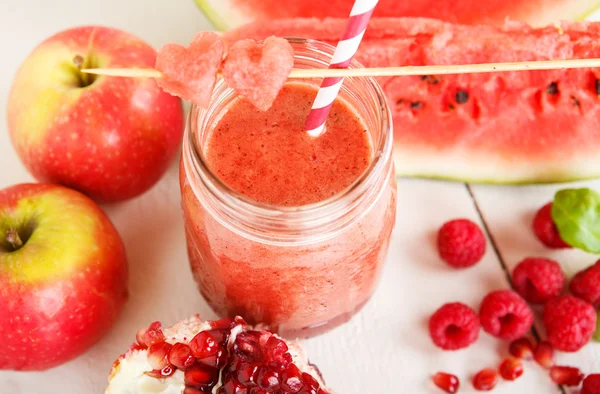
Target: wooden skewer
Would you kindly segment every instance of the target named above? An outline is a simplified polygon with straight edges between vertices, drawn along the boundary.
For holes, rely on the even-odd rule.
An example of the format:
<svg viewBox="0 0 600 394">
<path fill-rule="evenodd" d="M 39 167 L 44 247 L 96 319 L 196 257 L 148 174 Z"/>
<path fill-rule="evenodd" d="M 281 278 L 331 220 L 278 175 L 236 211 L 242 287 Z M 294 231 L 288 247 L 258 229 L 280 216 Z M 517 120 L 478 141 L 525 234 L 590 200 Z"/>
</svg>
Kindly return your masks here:
<svg viewBox="0 0 600 394">
<path fill-rule="evenodd" d="M 149 78 L 162 78 L 162 73 L 156 69 L 136 68 L 92 68 L 90 69 L 81 69 L 81 72 L 91 74 L 109 76 L 126 77 Z"/>
<path fill-rule="evenodd" d="M 600 67 L 600 59 L 572 59 L 570 60 L 556 60 L 478 64 L 456 65 L 410 66 L 352 69 L 296 69 L 292 70 L 289 77 L 298 79 L 326 77 L 374 77 L 420 75 L 435 75 L 502 72 L 513 71 L 544 70 Z M 125 68 L 94 68 L 90 69 L 81 69 L 82 72 L 91 74 L 111 76 L 149 78 L 162 78 L 162 73 L 155 69 Z"/>
</svg>

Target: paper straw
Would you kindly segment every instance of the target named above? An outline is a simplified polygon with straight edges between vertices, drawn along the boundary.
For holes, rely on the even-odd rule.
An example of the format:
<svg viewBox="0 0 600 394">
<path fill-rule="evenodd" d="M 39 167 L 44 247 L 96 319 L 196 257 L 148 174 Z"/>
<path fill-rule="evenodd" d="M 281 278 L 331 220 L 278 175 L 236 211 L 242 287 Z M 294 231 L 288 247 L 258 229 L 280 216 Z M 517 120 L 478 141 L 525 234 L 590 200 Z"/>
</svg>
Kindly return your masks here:
<svg viewBox="0 0 600 394">
<path fill-rule="evenodd" d="M 379 0 L 356 0 L 352 9 L 348 23 L 344 35 L 337 45 L 329 68 L 347 68 L 356 53 L 366 29 L 371 16 Z M 305 124 L 308 133 L 313 137 L 317 137 L 323 133 L 326 120 L 343 83 L 343 77 L 335 77 L 333 78 L 325 78 L 322 83 Z"/>
</svg>

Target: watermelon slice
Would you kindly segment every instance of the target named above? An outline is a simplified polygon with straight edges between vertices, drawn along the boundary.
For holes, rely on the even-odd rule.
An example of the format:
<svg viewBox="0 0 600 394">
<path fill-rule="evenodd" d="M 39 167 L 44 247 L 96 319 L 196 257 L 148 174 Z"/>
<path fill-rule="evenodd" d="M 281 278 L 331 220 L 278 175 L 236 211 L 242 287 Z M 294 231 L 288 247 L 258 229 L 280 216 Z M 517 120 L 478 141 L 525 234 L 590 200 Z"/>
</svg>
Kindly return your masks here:
<svg viewBox="0 0 600 394">
<path fill-rule="evenodd" d="M 552 182 L 597 177 L 600 173 L 600 69 L 577 69 L 464 75 L 380 78 L 379 82 L 383 87 L 394 116 L 396 168 L 400 174 L 499 183 Z M 457 25 L 425 18 L 373 18 L 356 58 L 366 66 L 454 64 L 600 57 L 600 23 L 571 23 L 536 29 L 520 23 L 512 22 L 502 27 Z M 259 39 L 273 35 L 304 37 L 335 43 L 342 33 L 346 23 L 346 19 L 292 19 L 253 24 L 225 33 L 224 40 Z"/>
<path fill-rule="evenodd" d="M 287 79 L 294 64 L 294 50 L 288 41 L 282 38 L 270 37 L 263 42 L 248 39 L 235 42 L 229 46 L 227 58 L 224 63 L 222 73 L 227 85 L 235 90 L 255 106 L 264 111 L 270 108 Z"/>
<path fill-rule="evenodd" d="M 482 23 L 503 24 L 507 18 L 524 21 L 537 26 L 545 25 L 561 20 L 583 19 L 587 15 L 600 6 L 600 0 L 399 0 L 380 0 L 376 10 L 376 16 L 389 17 L 409 16 L 435 18 L 455 23 L 475 24 Z M 243 0 L 194 0 L 218 29 L 225 30 L 258 20 L 270 21 L 271 19 L 301 17 L 348 17 L 354 0 Z"/>
<path fill-rule="evenodd" d="M 162 89 L 171 94 L 193 103 L 203 108 L 208 107 L 216 81 L 218 71 L 222 63 L 224 45 L 218 34 L 211 32 L 202 32 L 197 34 L 187 48 L 177 44 L 168 44 L 159 50 L 156 62 L 156 69 L 162 72 L 163 78 L 157 79 L 157 83 Z"/>
</svg>

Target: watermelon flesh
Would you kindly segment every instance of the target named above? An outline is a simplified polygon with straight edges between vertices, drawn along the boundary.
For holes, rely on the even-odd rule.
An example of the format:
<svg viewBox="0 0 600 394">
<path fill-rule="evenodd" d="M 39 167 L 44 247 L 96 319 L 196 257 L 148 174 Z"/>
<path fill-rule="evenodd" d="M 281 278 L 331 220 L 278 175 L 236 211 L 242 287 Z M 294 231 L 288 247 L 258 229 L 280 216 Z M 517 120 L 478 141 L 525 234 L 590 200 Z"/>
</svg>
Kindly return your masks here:
<svg viewBox="0 0 600 394">
<path fill-rule="evenodd" d="M 294 63 L 294 50 L 288 41 L 282 38 L 274 37 L 268 37 L 263 43 L 248 39 L 235 42 L 229 46 L 227 57 L 224 63 L 222 74 L 227 85 L 235 90 L 252 104 L 263 111 L 267 111 L 272 105 L 281 89 L 287 80 Z"/>
<path fill-rule="evenodd" d="M 600 176 L 600 70 L 596 69 L 561 70 L 417 77 L 392 77 L 379 79 L 393 113 L 396 169 L 403 175 L 447 178 L 481 182 L 513 183 L 566 181 Z M 371 21 L 356 58 L 367 67 L 411 65 L 456 64 L 600 57 L 600 23 L 564 23 L 559 27 L 533 28 L 521 23 L 511 22 L 502 27 L 457 25 L 424 18 L 376 18 Z M 307 37 L 334 44 L 341 35 L 346 24 L 346 19 L 291 19 L 251 24 L 224 34 L 225 41 L 246 38 L 261 39 L 272 35 Z"/>
<path fill-rule="evenodd" d="M 221 67 L 224 50 L 224 44 L 218 34 L 211 32 L 202 32 L 197 34 L 187 48 L 177 44 L 167 44 L 158 51 L 156 63 L 156 69 L 162 72 L 163 77 L 157 79 L 157 83 L 162 89 L 171 94 L 193 103 L 204 109 L 209 105 L 216 80 L 218 71 Z"/>
<path fill-rule="evenodd" d="M 428 0 L 380 0 L 375 12 L 376 17 L 398 17 L 403 16 L 435 18 L 455 23 L 472 24 L 484 23 L 489 24 L 503 24 L 507 18 L 528 22 L 533 25 L 543 25 L 562 20 L 582 19 L 584 16 L 600 6 L 600 1 L 595 0 Z M 336 17 L 343 18 L 349 15 L 354 0 L 286 0 L 195 0 L 216 26 L 224 30 L 258 20 L 269 21 L 273 19 L 300 17 Z"/>
</svg>

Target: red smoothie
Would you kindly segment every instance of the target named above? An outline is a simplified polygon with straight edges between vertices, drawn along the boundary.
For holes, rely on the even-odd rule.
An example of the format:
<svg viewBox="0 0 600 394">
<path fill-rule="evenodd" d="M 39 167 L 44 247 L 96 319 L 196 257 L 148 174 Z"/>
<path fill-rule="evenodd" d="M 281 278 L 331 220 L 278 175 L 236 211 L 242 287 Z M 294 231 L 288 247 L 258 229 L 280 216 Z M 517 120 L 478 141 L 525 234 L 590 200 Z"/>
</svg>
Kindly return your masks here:
<svg viewBox="0 0 600 394">
<path fill-rule="evenodd" d="M 272 205 L 297 206 L 319 202 L 334 196 L 352 184 L 367 168 L 372 160 L 373 152 L 369 134 L 365 125 L 348 105 L 339 100 L 334 103 L 326 132 L 318 138 L 310 137 L 303 126 L 316 94 L 315 86 L 298 83 L 288 83 L 282 90 L 271 109 L 265 112 L 258 110 L 244 99 L 240 99 L 226 112 L 208 138 L 205 151 L 205 156 L 209 166 L 219 179 L 233 190 L 255 201 Z"/>
<path fill-rule="evenodd" d="M 292 219 L 280 221 L 263 228 L 260 220 L 245 223 L 248 213 L 235 219 L 194 176 L 189 175 L 194 167 L 182 160 L 181 182 L 190 264 L 201 293 L 217 313 L 224 315 L 243 315 L 250 323 L 264 323 L 287 335 L 311 335 L 344 322 L 365 304 L 375 289 L 387 251 L 391 232 L 395 222 L 395 179 L 391 159 L 382 166 L 378 177 L 371 177 L 362 194 L 352 194 L 372 167 L 375 151 L 371 133 L 357 110 L 344 100 L 336 100 L 323 135 L 314 139 L 305 132 L 304 123 L 317 91 L 315 86 L 298 82 L 286 84 L 271 109 L 265 112 L 259 111 L 243 98 L 236 98 L 220 116 L 210 123 L 201 144 L 202 160 L 208 172 L 221 183 L 230 195 L 240 194 L 246 202 L 281 211 L 275 218 L 284 217 L 290 208 L 304 209 L 307 205 L 339 198 L 337 208 L 326 208 Z M 310 228 L 319 220 L 324 223 L 313 231 L 298 225 L 299 218 Z M 320 216 L 324 209 L 333 219 L 329 222 Z"/>
</svg>

